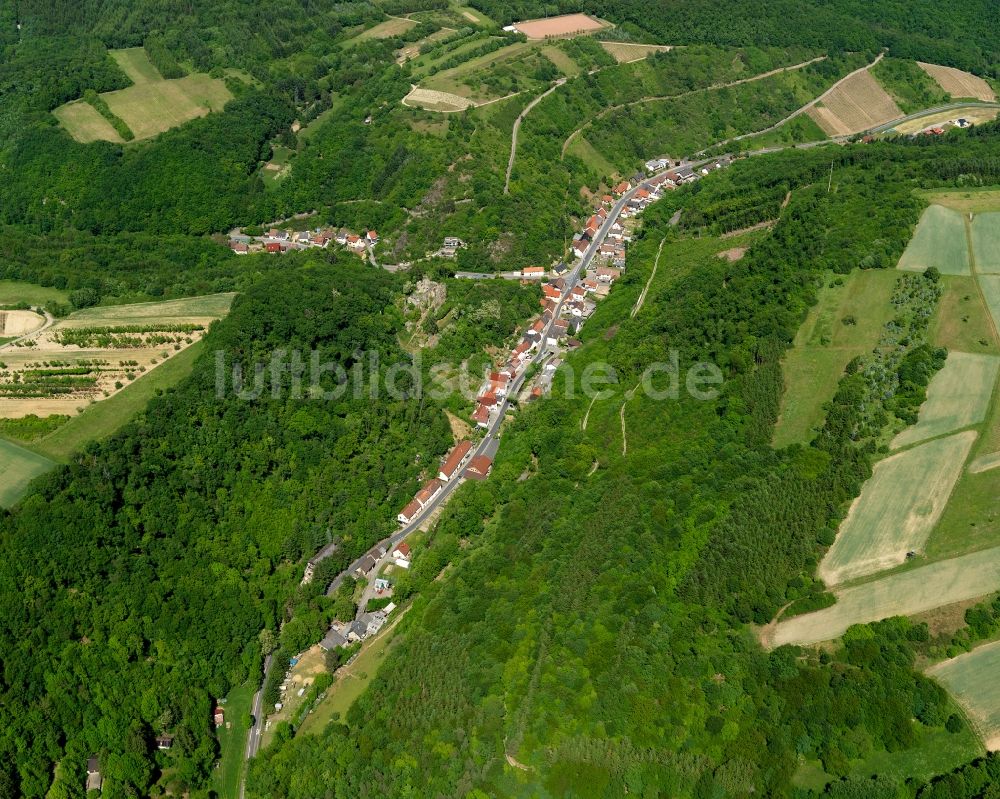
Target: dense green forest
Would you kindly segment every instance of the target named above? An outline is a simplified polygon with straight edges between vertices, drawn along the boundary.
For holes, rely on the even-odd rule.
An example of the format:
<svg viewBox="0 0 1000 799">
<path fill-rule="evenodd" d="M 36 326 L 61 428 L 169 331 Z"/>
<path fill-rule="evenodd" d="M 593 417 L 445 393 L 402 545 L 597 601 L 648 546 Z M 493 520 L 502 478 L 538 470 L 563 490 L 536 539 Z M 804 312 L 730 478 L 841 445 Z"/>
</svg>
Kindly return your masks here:
<svg viewBox="0 0 1000 799">
<path fill-rule="evenodd" d="M 249 787 L 255 797 L 306 797 L 322 784 L 337 795 L 458 795 L 649 796 L 814 795 L 790 782 L 802 759 L 817 760 L 832 779 L 825 796 L 895 798 L 938 795 L 938 784 L 856 772 L 851 764 L 874 754 L 918 748 L 929 735 L 957 735 L 965 725 L 939 686 L 913 671 L 916 654 L 929 640 L 926 626 L 898 619 L 852 629 L 835 651 L 761 650 L 743 622 L 767 622 L 781 605 L 817 591 L 811 575 L 842 513 L 868 476 L 881 431 L 914 413 L 941 355 L 921 344 L 937 290 L 934 275 L 901 277 L 893 300 L 898 310 L 895 344 L 884 346 L 881 382 L 867 382 L 875 370 L 859 366 L 844 378 L 823 431 L 812 444 L 776 452 L 768 446 L 782 387 L 779 362 L 827 269 L 888 266 L 899 255 L 921 208 L 908 193 L 915 180 L 938 179 L 939 165 L 962 153 L 983 166 L 977 177 L 993 179 L 989 155 L 997 147 L 995 126 L 965 140 L 852 148 L 834 153 L 834 177 L 829 192 L 830 153 L 799 152 L 748 161 L 650 208 L 622 290 L 637 294 L 674 210 L 691 200 L 704 228 L 759 191 L 762 169 L 793 194 L 776 228 L 733 264 L 709 254 L 677 263 L 655 284 L 639 317 L 621 320 L 622 301 L 601 306 L 573 366 L 606 359 L 617 371 L 610 398 L 597 402 L 586 433 L 579 424 L 589 401 L 556 397 L 524 411 L 505 439 L 494 477 L 457 496 L 434 534 L 471 541 L 447 581 L 423 585 L 404 638 L 347 716 L 320 736 L 297 736 L 255 762 Z M 639 394 L 627 401 L 628 455 L 622 455 L 618 408 L 647 365 L 664 360 L 677 349 L 682 367 L 707 359 L 723 368 L 725 385 L 714 401 L 656 401 Z M 968 769 L 970 785 L 980 785 L 991 760 Z"/>
<path fill-rule="evenodd" d="M 295 624 L 281 633 L 291 648 L 320 637 L 332 611 L 314 595 L 296 595 L 302 561 L 334 536 L 345 543 L 335 562 L 345 563 L 391 529 L 395 513 L 416 488 L 420 462 L 432 461 L 451 443 L 444 417 L 431 403 L 355 397 L 351 391 L 328 403 L 293 398 L 287 373 L 277 398 L 268 389 L 258 401 L 239 399 L 232 390 L 217 398 L 215 350 L 249 369 L 276 349 L 318 350 L 323 360 L 349 368 L 360 351 L 378 351 L 386 364 L 400 357 L 389 307 L 400 280 L 363 267 L 313 260 L 266 277 L 237 298 L 229 317 L 213 326 L 191 378 L 153 401 L 147 412 L 110 440 L 92 445 L 69 466 L 44 477 L 14 511 L 0 518 L 3 677 L 0 681 L 3 763 L 15 766 L 23 795 L 45 796 L 57 762 L 67 795 L 76 795 L 87 755 L 100 753 L 111 795 L 146 795 L 164 772 L 172 791 L 204 786 L 217 751 L 210 728 L 212 701 L 259 670 L 261 628 L 276 630 L 301 605 Z M 175 733 L 175 749 L 157 756 L 152 735 Z"/>
</svg>

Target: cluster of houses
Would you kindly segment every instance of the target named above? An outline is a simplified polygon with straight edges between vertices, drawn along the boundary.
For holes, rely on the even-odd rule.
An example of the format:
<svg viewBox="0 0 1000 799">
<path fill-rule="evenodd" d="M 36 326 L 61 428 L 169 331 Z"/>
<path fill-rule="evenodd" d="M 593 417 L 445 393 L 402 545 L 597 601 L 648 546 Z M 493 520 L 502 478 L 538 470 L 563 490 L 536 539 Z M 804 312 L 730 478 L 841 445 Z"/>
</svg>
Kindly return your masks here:
<svg viewBox="0 0 1000 799">
<path fill-rule="evenodd" d="M 318 228 L 312 230 L 294 231 L 272 228 L 263 236 L 251 236 L 243 234 L 232 234 L 229 241 L 229 247 L 237 255 L 264 252 L 278 254 L 293 250 L 304 250 L 317 247 L 325 249 L 332 243 L 342 246 L 355 253 L 361 254 L 378 243 L 379 237 L 377 231 L 369 230 L 362 235 L 356 234 L 346 229 Z"/>
<path fill-rule="evenodd" d="M 405 507 L 399 512 L 397 519 L 402 524 L 407 525 L 420 515 L 440 494 L 445 484 L 463 478 L 468 479 L 481 480 L 487 477 L 492 467 L 492 459 L 485 455 L 473 455 L 473 445 L 469 440 L 463 440 L 452 449 L 441 465 L 437 476 L 428 480 Z"/>
</svg>

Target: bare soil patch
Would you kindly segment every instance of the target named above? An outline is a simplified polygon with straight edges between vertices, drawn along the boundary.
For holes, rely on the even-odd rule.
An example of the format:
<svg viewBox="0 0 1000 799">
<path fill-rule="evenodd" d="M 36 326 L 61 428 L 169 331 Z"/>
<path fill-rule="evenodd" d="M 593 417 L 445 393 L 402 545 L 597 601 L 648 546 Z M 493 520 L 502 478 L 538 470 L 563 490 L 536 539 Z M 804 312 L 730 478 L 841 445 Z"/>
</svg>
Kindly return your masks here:
<svg viewBox="0 0 1000 799">
<path fill-rule="evenodd" d="M 530 39 L 541 39 L 553 37 L 575 36 L 603 29 L 605 24 L 585 14 L 576 13 L 541 19 L 535 19 L 514 23 L 513 27 Z"/>
<path fill-rule="evenodd" d="M 718 253 L 717 252 L 717 257 L 725 259 L 731 262 L 739 261 L 743 258 L 748 248 L 746 247 L 735 247 Z"/>
<path fill-rule="evenodd" d="M 815 121 L 830 135 L 844 135 L 856 133 L 872 128 L 903 116 L 902 112 L 891 97 L 867 70 L 852 76 L 821 97 L 822 105 L 813 107 L 809 112 Z"/>
<path fill-rule="evenodd" d="M 5 338 L 21 336 L 32 332 L 43 326 L 45 322 L 44 317 L 31 311 L 16 310 L 12 311 L 0 311 L 0 336 Z"/>
</svg>

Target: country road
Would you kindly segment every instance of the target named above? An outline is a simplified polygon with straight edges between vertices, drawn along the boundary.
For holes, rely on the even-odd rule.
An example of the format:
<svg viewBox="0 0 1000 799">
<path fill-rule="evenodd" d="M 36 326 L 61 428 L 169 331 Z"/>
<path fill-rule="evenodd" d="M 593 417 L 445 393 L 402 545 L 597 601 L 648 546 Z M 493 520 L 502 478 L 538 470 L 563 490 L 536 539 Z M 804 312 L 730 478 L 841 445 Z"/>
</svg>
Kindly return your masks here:
<svg viewBox="0 0 1000 799">
<path fill-rule="evenodd" d="M 506 171 L 505 183 L 503 192 L 505 195 L 509 194 L 509 187 L 512 171 L 516 156 L 519 129 L 523 120 L 532 109 L 542 100 L 549 95 L 566 82 L 566 78 L 560 78 L 554 82 L 551 87 L 531 101 L 522 111 L 515 120 L 512 131 L 511 150 Z"/>
</svg>

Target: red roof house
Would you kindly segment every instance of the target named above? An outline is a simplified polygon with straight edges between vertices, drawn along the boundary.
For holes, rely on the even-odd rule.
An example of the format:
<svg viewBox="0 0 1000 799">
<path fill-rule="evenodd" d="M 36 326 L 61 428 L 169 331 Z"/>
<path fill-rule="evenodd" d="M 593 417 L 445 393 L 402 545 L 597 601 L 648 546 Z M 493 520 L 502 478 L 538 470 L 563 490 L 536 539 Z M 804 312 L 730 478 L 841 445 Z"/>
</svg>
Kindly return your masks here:
<svg viewBox="0 0 1000 799">
<path fill-rule="evenodd" d="M 472 444 L 467 440 L 463 440 L 453 449 L 441 467 L 438 475 L 439 479 L 446 481 L 450 480 L 458 471 L 461 464 L 472 448 Z"/>
<path fill-rule="evenodd" d="M 490 472 L 492 467 L 492 459 L 484 455 L 478 455 L 471 460 L 469 465 L 464 474 L 466 478 L 477 480 L 481 480 L 486 479 Z"/>
</svg>

